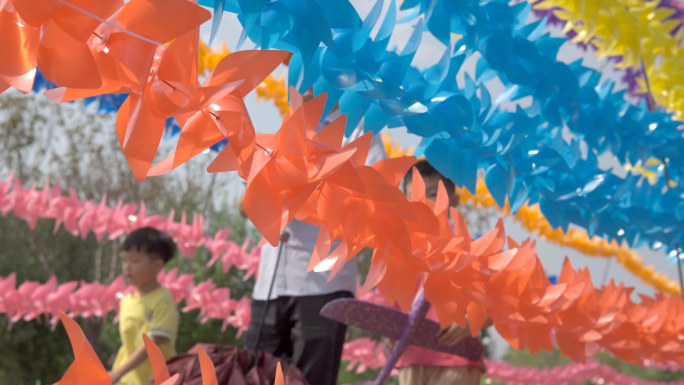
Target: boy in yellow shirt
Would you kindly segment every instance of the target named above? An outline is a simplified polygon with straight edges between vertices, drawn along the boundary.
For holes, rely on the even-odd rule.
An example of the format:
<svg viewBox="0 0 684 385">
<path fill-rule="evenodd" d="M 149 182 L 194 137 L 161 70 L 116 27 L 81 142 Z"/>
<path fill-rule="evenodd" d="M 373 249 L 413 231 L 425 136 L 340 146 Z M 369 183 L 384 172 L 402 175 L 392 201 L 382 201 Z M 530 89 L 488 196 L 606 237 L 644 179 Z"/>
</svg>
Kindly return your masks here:
<svg viewBox="0 0 684 385">
<path fill-rule="evenodd" d="M 179 314 L 175 303 L 169 291 L 158 283 L 157 276 L 166 263 L 175 255 L 176 245 L 170 237 L 154 228 L 144 227 L 134 231 L 124 240 L 122 256 L 123 273 L 126 281 L 136 289 L 123 297 L 120 303 L 119 322 L 119 329 L 122 345 L 118 352 L 110 375 L 113 384 L 124 385 L 150 385 L 151 368 L 143 341 L 142 335 L 147 334 L 160 348 L 166 360 L 175 355 L 175 345 L 179 322 Z"/>
</svg>

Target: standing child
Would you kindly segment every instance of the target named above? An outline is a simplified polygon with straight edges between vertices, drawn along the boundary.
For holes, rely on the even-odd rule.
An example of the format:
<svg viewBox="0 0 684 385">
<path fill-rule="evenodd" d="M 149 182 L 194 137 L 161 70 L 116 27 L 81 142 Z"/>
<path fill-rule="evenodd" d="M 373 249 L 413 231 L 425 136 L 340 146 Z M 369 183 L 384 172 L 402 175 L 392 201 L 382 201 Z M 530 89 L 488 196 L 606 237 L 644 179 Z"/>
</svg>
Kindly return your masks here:
<svg viewBox="0 0 684 385">
<path fill-rule="evenodd" d="M 434 351 L 415 346 L 409 346 L 402 355 L 397 365 L 399 372 L 399 385 L 450 385 L 454 384 L 467 385 L 479 385 L 486 368 L 483 357 L 477 360 L 469 360 L 463 357 Z M 425 160 L 420 160 L 414 166 L 419 172 L 424 180 L 426 198 L 435 202 L 440 180 L 444 184 L 452 207 L 458 206 L 459 200 L 453 182 L 444 176 Z M 454 346 L 470 335 L 469 329 L 462 328 L 457 324 L 452 324 L 441 330 L 438 337 L 441 344 L 448 346 Z M 411 196 L 412 184 L 412 171 L 409 171 L 404 180 L 404 188 L 407 196 Z M 437 315 L 434 307 L 430 307 L 426 317 L 437 322 Z M 491 326 L 491 320 L 488 319 L 483 328 Z"/>
<path fill-rule="evenodd" d="M 142 337 L 145 333 L 158 345 L 166 359 L 175 355 L 175 345 L 179 322 L 179 314 L 170 292 L 159 284 L 156 277 L 166 263 L 175 255 L 176 245 L 170 237 L 154 228 L 144 227 L 134 231 L 124 240 L 122 256 L 123 273 L 127 282 L 136 289 L 123 297 L 120 303 L 119 322 L 119 329 L 122 345 L 118 352 L 110 374 L 113 384 L 124 385 L 150 385 L 151 368 Z"/>
</svg>

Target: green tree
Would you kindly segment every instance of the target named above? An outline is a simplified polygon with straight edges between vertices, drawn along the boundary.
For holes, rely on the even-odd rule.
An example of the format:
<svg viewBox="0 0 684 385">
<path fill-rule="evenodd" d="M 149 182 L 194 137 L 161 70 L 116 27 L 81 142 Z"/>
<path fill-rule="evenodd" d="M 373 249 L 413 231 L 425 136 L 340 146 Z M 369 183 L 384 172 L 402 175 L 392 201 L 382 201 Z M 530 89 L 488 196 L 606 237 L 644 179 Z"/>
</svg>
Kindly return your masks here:
<svg viewBox="0 0 684 385">
<path fill-rule="evenodd" d="M 134 179 L 122 154 L 114 133 L 114 115 L 99 115 L 87 111 L 79 104 L 56 105 L 39 95 L 8 92 L 0 95 L 0 179 L 4 180 L 12 170 L 25 186 L 35 183 L 41 185 L 46 177 L 53 183 L 59 182 L 64 189 L 71 188 L 83 199 L 98 201 L 104 198 L 111 207 L 119 200 L 128 203 L 145 202 L 149 213 L 166 215 L 174 208 L 178 221 L 182 211 L 206 213 L 209 232 L 228 225 L 233 226 L 232 239 L 240 243 L 248 236 L 258 239 L 251 225 L 237 215 L 228 198 L 237 195 L 229 191 L 230 186 L 240 186 L 230 174 L 208 175 L 205 170 L 210 158 L 200 155 L 180 169 L 164 176 L 152 178 L 140 183 Z M 40 219 L 33 230 L 23 221 L 11 215 L 0 218 L 0 277 L 15 273 L 19 282 L 30 280 L 44 282 L 54 275 L 62 282 L 76 280 L 110 282 L 120 273 L 119 240 L 96 240 L 92 234 L 83 239 L 74 237 L 62 228 L 53 234 L 54 220 Z M 11 379 L 16 383 L 32 383 L 38 378 L 44 383 L 52 383 L 59 379 L 72 359 L 71 348 L 61 325 L 53 333 L 43 319 L 11 324 L 5 315 L 0 316 L 0 378 Z M 180 273 L 193 273 L 200 279 L 212 278 L 218 286 L 230 286 L 235 299 L 250 292 L 252 282 L 242 280 L 244 272 L 231 271 L 223 275 L 220 263 L 210 268 L 205 267 L 210 257 L 199 250 L 194 259 L 179 257 L 169 267 L 179 267 Z M 197 311 L 182 314 L 182 328 L 177 347 L 184 351 L 197 341 L 236 344 L 235 329 L 220 332 L 220 322 L 211 321 L 203 325 L 196 324 Z M 78 320 L 103 362 L 110 362 L 119 344 L 118 332 L 110 314 L 104 319 Z M 163 144 L 161 157 L 168 153 L 172 144 Z"/>
</svg>

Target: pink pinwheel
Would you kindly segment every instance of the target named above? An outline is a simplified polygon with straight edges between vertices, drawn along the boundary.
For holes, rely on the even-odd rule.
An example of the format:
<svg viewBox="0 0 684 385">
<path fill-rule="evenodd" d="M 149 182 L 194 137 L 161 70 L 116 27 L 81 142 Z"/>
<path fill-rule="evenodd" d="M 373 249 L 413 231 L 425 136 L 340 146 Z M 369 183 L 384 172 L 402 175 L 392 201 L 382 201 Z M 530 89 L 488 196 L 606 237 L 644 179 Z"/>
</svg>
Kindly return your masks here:
<svg viewBox="0 0 684 385">
<path fill-rule="evenodd" d="M 206 266 L 208 267 L 212 266 L 219 259 L 220 255 L 227 252 L 231 248 L 234 243 L 227 239 L 231 232 L 231 228 L 227 228 L 219 230 L 215 233 L 213 238 L 206 240 L 204 247 L 208 250 L 212 257 Z"/>
<path fill-rule="evenodd" d="M 123 204 L 120 199 L 112 211 L 112 214 L 106 226 L 105 232 L 108 234 L 108 239 L 113 240 L 118 238 L 130 232 L 131 224 L 130 216 L 133 216 L 137 209 L 137 205 L 131 204 Z"/>
<path fill-rule="evenodd" d="M 206 305 L 204 314 L 201 313 L 200 322 L 204 323 L 210 319 L 223 319 L 222 329 L 223 331 L 227 327 L 229 319 L 234 310 L 235 305 L 235 301 L 230 298 L 230 288 L 217 288 L 211 292 L 211 299 Z"/>
<path fill-rule="evenodd" d="M 0 182 L 0 213 L 5 217 L 12 209 L 9 196 L 10 196 L 10 192 L 12 188 L 13 182 L 15 181 L 13 169 L 9 176 L 5 182 Z"/>
<path fill-rule="evenodd" d="M 236 336 L 238 338 L 246 331 L 250 323 L 251 317 L 251 302 L 249 298 L 244 297 L 239 300 L 235 301 L 234 304 L 233 315 L 229 316 L 228 323 L 229 323 L 238 329 Z"/>
<path fill-rule="evenodd" d="M 138 208 L 138 212 L 135 216 L 134 224 L 131 229 L 135 229 L 143 227 L 154 227 L 163 231 L 167 230 L 164 226 L 167 222 L 166 218 L 162 217 L 158 215 L 148 216 L 145 203 L 141 202 Z"/>
<path fill-rule="evenodd" d="M 21 210 L 21 204 L 24 196 L 24 188 L 19 180 L 16 179 L 12 181 L 13 186 L 12 190 L 5 194 L 2 203 L 2 207 L 0 207 L 3 216 L 6 216 L 8 213 L 13 212 L 18 208 Z"/>
<path fill-rule="evenodd" d="M 90 202 L 86 202 L 83 213 L 79 219 L 78 224 L 79 231 L 82 238 L 85 239 L 90 232 L 94 232 L 97 240 L 100 241 L 104 238 L 108 221 L 111 216 L 111 209 L 106 204 L 106 195 L 101 198 L 100 202 L 97 206 Z"/>
<path fill-rule="evenodd" d="M 69 196 L 67 197 L 59 195 L 51 195 L 45 215 L 47 217 L 56 219 L 54 230 L 55 234 L 62 223 L 68 232 L 75 236 L 79 236 L 78 224 L 78 220 L 84 211 L 83 205 L 73 189 L 69 189 Z M 58 185 L 53 190 L 57 189 Z"/>
<path fill-rule="evenodd" d="M 384 365 L 386 358 L 381 345 L 378 342 L 367 337 L 361 337 L 348 342 L 344 345 L 342 355 L 342 360 L 348 362 L 347 370 L 352 371 L 356 367 L 355 373 L 362 373 L 369 369 L 375 369 Z"/>
<path fill-rule="evenodd" d="M 253 247 L 251 251 L 248 254 L 247 250 L 251 242 L 248 237 L 243 244 L 242 247 L 234 249 L 230 256 L 233 265 L 241 270 L 245 270 L 246 274 L 243 278 L 245 281 L 255 274 L 258 270 L 260 258 L 260 247 Z M 225 273 L 227 271 L 225 259 L 223 267 Z M 224 258 L 228 257 L 224 255 Z"/>
<path fill-rule="evenodd" d="M 24 215 L 23 219 L 28 223 L 31 229 L 35 229 L 38 218 L 47 210 L 48 200 L 50 192 L 48 179 L 46 179 L 42 191 L 36 191 L 33 187 L 29 192 L 25 192 L 27 195 L 24 201 L 25 207 Z"/>
<path fill-rule="evenodd" d="M 119 300 L 123 295 L 131 290 L 127 285 L 123 276 L 119 276 L 107 286 L 104 295 L 105 298 L 110 299 L 117 304 Z"/>
<path fill-rule="evenodd" d="M 163 270 L 158 274 L 158 280 L 162 286 L 168 289 L 175 301 L 177 303 L 191 295 L 194 289 L 194 277 L 190 274 L 183 274 L 178 276 L 178 268 L 174 268 L 167 272 Z"/>
<path fill-rule="evenodd" d="M 203 309 L 206 303 L 210 300 L 211 296 L 210 292 L 216 287 L 213 281 L 209 279 L 195 286 L 186 299 L 186 305 L 183 309 L 184 313 L 185 312 L 195 309 Z"/>
<path fill-rule="evenodd" d="M 78 287 L 78 282 L 72 281 L 71 282 L 67 282 L 58 286 L 57 290 L 47 295 L 47 304 L 44 312 L 50 315 L 50 321 L 51 329 L 54 330 L 59 320 L 59 314 L 68 312 L 71 307 L 71 296 L 76 288 Z"/>
<path fill-rule="evenodd" d="M 101 317 L 112 310 L 116 309 L 116 297 L 113 295 L 106 295 L 110 288 L 109 287 L 98 282 L 87 283 L 82 282 L 80 287 L 73 295 L 76 314 L 86 317 L 94 316 L 95 317 Z"/>
<path fill-rule="evenodd" d="M 250 241 L 246 240 L 242 247 L 239 246 L 233 242 L 230 243 L 229 246 L 221 256 L 222 268 L 224 274 L 228 272 L 233 265 L 239 269 L 244 270 L 243 265 L 245 262 L 242 258 L 246 253 L 246 249 Z"/>
<path fill-rule="evenodd" d="M 247 271 L 246 279 L 255 273 L 258 266 L 259 253 L 257 247 L 248 253 L 249 239 L 241 247 L 226 239 L 231 229 L 223 229 L 212 237 L 204 234 L 204 216 L 195 213 L 191 224 L 185 224 L 187 215 L 182 213 L 180 222 L 174 221 L 175 213 L 172 209 L 167 217 L 156 215 L 148 216 L 144 202 L 139 205 L 131 204 L 123 204 L 120 200 L 113 209 L 105 204 L 106 196 L 98 203 L 80 200 L 73 189 L 69 190 L 68 196 L 63 196 L 59 182 L 49 189 L 49 181 L 45 181 L 41 191 L 34 186 L 27 191 L 15 177 L 11 176 L 5 181 L 0 183 L 0 209 L 4 215 L 12 212 L 33 226 L 39 218 L 51 218 L 55 220 L 54 233 L 63 223 L 66 230 L 75 236 L 86 237 L 92 230 L 98 239 L 108 237 L 111 241 L 137 228 L 147 226 L 155 227 L 170 234 L 179 246 L 182 254 L 193 258 L 196 248 L 205 246 L 212 256 L 209 266 L 222 258 L 224 272 L 234 266 Z"/>
<path fill-rule="evenodd" d="M 13 314 L 17 305 L 18 297 L 16 290 L 16 273 L 11 273 L 8 277 L 4 278 L 0 277 L 0 312 L 4 313 L 8 315 Z"/>
<path fill-rule="evenodd" d="M 45 312 L 48 307 L 48 295 L 55 292 L 57 289 L 57 278 L 53 275 L 48 281 L 33 288 L 26 298 L 30 300 L 30 307 L 25 313 L 23 319 L 27 321 L 33 320 Z M 26 293 L 19 293 L 23 295 Z"/>
<path fill-rule="evenodd" d="M 36 289 L 40 287 L 40 283 L 33 281 L 25 281 L 16 289 L 14 300 L 7 302 L 7 306 L 13 304 L 13 309 L 9 309 L 8 314 L 11 323 L 17 322 L 25 317 L 26 315 L 31 313 L 32 303 L 30 296 Z"/>
</svg>

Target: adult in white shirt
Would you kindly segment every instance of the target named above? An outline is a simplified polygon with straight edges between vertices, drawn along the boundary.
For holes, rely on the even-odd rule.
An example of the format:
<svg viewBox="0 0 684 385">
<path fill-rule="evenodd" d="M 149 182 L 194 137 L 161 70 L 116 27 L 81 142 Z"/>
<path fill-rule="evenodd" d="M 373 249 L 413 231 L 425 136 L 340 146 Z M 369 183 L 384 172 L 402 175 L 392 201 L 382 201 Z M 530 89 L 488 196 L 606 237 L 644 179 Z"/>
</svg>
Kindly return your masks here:
<svg viewBox="0 0 684 385">
<path fill-rule="evenodd" d="M 352 258 L 332 280 L 328 283 L 329 272 L 306 272 L 314 248 L 319 227 L 294 219 L 286 228 L 279 246 L 274 248 L 268 244 L 262 247 L 259 271 L 253 293 L 251 322 L 246 335 L 246 346 L 278 356 L 288 359 L 301 370 L 311 385 L 336 385 L 346 331 L 346 325 L 322 317 L 319 312 L 325 304 L 337 298 L 354 297 L 357 281 L 357 258 Z M 369 165 L 386 157 L 383 144 L 379 136 L 374 136 L 367 160 Z M 364 133 L 362 122 L 345 142 L 350 142 Z M 336 110 L 324 121 L 323 126 L 334 119 L 340 114 Z M 272 284 L 270 300 L 266 301 Z M 281 252 L 277 269 L 275 264 Z"/>
</svg>

